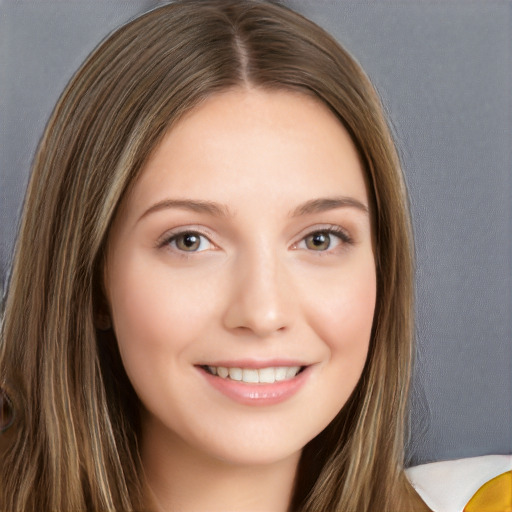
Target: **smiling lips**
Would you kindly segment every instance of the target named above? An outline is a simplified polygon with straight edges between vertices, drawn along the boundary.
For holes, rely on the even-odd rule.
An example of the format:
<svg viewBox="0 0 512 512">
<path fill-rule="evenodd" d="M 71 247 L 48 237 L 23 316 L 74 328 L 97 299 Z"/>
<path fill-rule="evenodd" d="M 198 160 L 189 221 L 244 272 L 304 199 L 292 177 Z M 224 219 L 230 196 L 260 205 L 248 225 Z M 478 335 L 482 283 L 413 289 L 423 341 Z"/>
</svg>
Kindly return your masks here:
<svg viewBox="0 0 512 512">
<path fill-rule="evenodd" d="M 218 366 L 205 366 L 206 371 L 221 378 L 248 383 L 271 383 L 292 379 L 301 371 L 301 366 L 282 366 L 259 368 L 261 369 L 251 368 L 228 367 Z"/>
<path fill-rule="evenodd" d="M 311 366 L 269 366 L 258 368 L 251 368 L 244 365 L 236 366 L 227 365 L 225 366 L 201 365 L 197 367 L 210 385 L 232 400 L 245 405 L 273 405 L 284 401 L 292 397 L 304 384 L 308 378 Z"/>
</svg>

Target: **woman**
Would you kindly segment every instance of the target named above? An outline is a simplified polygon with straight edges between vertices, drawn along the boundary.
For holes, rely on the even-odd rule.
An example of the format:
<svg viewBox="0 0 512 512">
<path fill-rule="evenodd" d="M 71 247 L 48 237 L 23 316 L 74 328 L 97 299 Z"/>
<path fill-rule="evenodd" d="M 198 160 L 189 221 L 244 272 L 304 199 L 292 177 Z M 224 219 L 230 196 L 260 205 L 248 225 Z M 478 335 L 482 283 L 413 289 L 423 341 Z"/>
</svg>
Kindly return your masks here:
<svg viewBox="0 0 512 512">
<path fill-rule="evenodd" d="M 0 367 L 7 420 L 2 432 L 1 510 L 212 510 L 395 511 L 427 510 L 403 474 L 404 425 L 411 365 L 412 281 L 408 215 L 398 161 L 376 92 L 354 60 L 318 26 L 281 6 L 259 1 L 191 1 L 163 6 L 127 24 L 100 45 L 73 78 L 52 115 L 35 160 L 4 313 Z"/>
</svg>

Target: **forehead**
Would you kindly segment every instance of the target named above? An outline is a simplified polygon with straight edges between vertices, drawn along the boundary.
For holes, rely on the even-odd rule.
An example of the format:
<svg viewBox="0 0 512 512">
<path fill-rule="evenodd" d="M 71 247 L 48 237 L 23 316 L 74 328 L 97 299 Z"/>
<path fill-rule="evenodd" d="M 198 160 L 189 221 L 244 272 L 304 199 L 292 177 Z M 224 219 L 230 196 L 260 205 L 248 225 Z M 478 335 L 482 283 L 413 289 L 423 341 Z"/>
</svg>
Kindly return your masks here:
<svg viewBox="0 0 512 512">
<path fill-rule="evenodd" d="M 358 154 L 348 134 L 339 121 L 327 107 L 313 97 L 295 92 L 252 89 L 234 89 L 210 97 L 175 124 L 151 154 L 131 192 L 128 201 L 131 208 L 139 210 L 168 196 L 220 201 L 235 210 L 246 203 L 239 204 L 241 198 L 247 199 L 259 193 L 260 199 L 271 204 L 294 199 L 298 204 L 315 196 L 350 195 L 367 204 L 366 186 Z"/>
</svg>

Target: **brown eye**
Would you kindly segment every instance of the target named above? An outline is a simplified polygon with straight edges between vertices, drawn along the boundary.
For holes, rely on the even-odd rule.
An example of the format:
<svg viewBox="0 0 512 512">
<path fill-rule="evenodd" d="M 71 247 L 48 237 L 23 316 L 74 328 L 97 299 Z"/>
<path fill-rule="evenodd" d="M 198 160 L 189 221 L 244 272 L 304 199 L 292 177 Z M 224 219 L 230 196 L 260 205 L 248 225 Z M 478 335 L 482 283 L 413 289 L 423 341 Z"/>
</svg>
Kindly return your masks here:
<svg viewBox="0 0 512 512">
<path fill-rule="evenodd" d="M 178 251 L 187 252 L 199 252 L 210 249 L 212 246 L 211 242 L 202 234 L 195 232 L 183 232 L 174 235 L 168 239 L 165 243 Z"/>
<path fill-rule="evenodd" d="M 331 235 L 326 232 L 317 232 L 309 235 L 305 238 L 305 243 L 307 248 L 312 250 L 319 251 L 324 251 L 330 248 L 331 242 Z"/>
<path fill-rule="evenodd" d="M 200 236 L 193 233 L 185 233 L 177 236 L 175 240 L 176 240 L 176 247 L 181 250 L 186 251 L 196 251 L 200 246 L 201 241 Z"/>
</svg>

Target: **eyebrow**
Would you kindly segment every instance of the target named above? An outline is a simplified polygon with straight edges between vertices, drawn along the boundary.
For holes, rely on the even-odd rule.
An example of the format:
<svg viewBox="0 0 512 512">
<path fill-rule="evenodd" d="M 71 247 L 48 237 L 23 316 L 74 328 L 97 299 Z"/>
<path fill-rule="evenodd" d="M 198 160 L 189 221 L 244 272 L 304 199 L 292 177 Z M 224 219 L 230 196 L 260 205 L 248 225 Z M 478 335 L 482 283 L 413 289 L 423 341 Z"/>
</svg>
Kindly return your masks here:
<svg viewBox="0 0 512 512">
<path fill-rule="evenodd" d="M 203 213 L 218 217 L 228 217 L 233 215 L 227 206 L 210 201 L 182 199 L 165 199 L 153 205 L 142 214 L 138 221 L 152 213 L 166 209 L 184 209 L 199 213 Z M 354 208 L 366 214 L 369 212 L 368 207 L 357 199 L 350 197 L 340 196 L 342 197 L 319 198 L 310 200 L 298 206 L 290 213 L 290 217 L 297 217 L 331 210 L 339 208 Z"/>
<path fill-rule="evenodd" d="M 310 200 L 300 205 L 291 212 L 291 217 L 295 217 L 317 213 L 339 208 L 354 208 L 368 215 L 369 211 L 368 206 L 367 206 L 355 198 L 351 197 L 339 196 L 341 197 L 321 198 Z"/>
<path fill-rule="evenodd" d="M 140 220 L 150 214 L 159 211 L 166 209 L 183 209 L 193 211 L 199 213 L 203 213 L 218 217 L 226 217 L 231 216 L 231 214 L 228 207 L 211 201 L 175 199 L 165 199 L 153 205 L 143 213 L 139 219 Z"/>
</svg>

